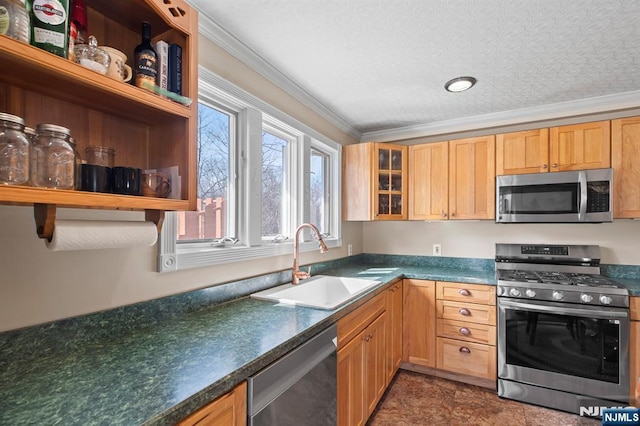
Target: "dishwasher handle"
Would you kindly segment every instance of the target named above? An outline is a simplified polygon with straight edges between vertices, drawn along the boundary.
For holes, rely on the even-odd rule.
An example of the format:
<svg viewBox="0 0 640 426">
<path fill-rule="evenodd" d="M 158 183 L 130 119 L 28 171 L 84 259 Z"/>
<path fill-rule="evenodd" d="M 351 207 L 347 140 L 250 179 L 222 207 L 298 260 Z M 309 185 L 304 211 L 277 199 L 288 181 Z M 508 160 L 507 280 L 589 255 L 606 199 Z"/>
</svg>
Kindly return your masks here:
<svg viewBox="0 0 640 426">
<path fill-rule="evenodd" d="M 256 374 L 248 378 L 248 399 L 247 403 L 248 415 L 252 416 L 259 412 L 328 357 L 337 352 L 337 328 L 334 324 Z"/>
</svg>

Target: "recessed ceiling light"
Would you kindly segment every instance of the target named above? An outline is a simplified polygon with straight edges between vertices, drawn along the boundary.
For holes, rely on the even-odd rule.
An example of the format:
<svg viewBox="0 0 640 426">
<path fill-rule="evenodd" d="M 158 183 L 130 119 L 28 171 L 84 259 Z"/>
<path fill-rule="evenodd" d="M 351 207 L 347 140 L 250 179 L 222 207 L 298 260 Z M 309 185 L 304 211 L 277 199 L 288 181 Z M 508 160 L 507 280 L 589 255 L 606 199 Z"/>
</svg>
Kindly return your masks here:
<svg viewBox="0 0 640 426">
<path fill-rule="evenodd" d="M 452 92 L 461 92 L 469 89 L 474 86 L 477 81 L 475 78 L 467 76 L 459 77 L 448 81 L 444 86 L 447 91 Z"/>
</svg>

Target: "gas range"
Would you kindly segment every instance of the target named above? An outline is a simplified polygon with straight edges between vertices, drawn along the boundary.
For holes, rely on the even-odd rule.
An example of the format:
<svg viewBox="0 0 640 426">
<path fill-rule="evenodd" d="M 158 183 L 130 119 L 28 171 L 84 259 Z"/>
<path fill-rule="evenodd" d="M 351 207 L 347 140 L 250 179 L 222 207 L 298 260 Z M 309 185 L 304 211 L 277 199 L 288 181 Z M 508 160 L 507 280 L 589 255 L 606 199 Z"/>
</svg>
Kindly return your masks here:
<svg viewBox="0 0 640 426">
<path fill-rule="evenodd" d="M 625 307 L 629 306 L 628 290 L 623 286 L 608 278 L 600 275 L 600 251 L 598 246 L 588 245 L 538 245 L 496 244 L 496 277 L 498 281 L 497 295 L 501 297 L 593 305 Z"/>
</svg>

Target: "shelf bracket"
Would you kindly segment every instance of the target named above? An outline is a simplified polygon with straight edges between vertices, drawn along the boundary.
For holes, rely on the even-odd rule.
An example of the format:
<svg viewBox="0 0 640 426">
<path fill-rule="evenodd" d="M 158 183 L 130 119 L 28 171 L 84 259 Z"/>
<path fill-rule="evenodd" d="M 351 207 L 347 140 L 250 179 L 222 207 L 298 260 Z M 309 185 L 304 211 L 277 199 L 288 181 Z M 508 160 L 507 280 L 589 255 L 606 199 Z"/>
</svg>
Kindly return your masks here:
<svg viewBox="0 0 640 426">
<path fill-rule="evenodd" d="M 39 238 L 47 239 L 50 243 L 52 239 L 55 225 L 56 211 L 56 204 L 48 204 L 34 203 L 34 216 L 36 224 L 36 230 Z"/>
<path fill-rule="evenodd" d="M 165 210 L 145 210 L 145 220 L 153 222 L 156 224 L 158 234 L 162 233 L 161 232 L 163 223 L 165 215 Z"/>
</svg>

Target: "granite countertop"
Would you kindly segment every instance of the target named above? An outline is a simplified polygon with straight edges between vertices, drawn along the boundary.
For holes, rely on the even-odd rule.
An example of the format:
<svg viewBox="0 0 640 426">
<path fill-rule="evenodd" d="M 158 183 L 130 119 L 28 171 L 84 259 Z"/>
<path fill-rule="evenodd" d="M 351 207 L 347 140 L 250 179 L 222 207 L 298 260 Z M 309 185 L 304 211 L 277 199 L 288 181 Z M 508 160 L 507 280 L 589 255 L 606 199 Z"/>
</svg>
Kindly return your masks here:
<svg viewBox="0 0 640 426">
<path fill-rule="evenodd" d="M 382 282 L 365 294 L 334 311 L 281 305 L 244 296 L 220 303 L 213 294 L 224 286 L 214 287 L 96 314 L 0 334 L 0 424 L 96 424 L 159 425 L 172 424 L 218 397 L 353 310 L 362 300 L 379 291 L 388 283 L 402 277 L 496 285 L 495 274 L 489 262 L 467 265 L 463 262 L 422 265 L 400 263 L 390 257 L 386 263 L 369 263 L 362 256 L 359 263 L 341 262 L 323 270 L 314 267 L 314 274 L 371 278 Z M 285 282 L 291 271 L 283 271 L 262 287 L 252 287 L 261 277 L 236 283 L 249 293 Z M 631 280 L 636 287 L 640 296 L 640 280 Z"/>
</svg>

